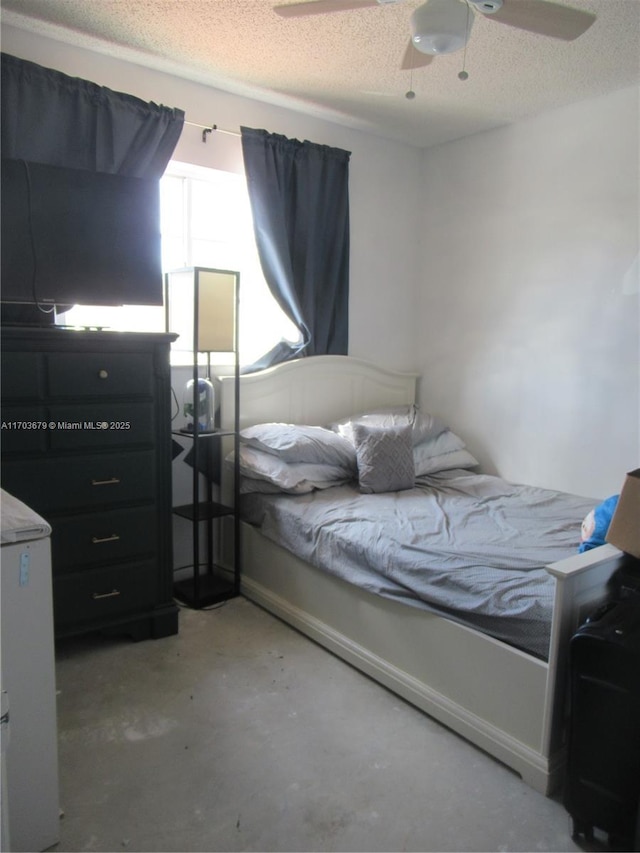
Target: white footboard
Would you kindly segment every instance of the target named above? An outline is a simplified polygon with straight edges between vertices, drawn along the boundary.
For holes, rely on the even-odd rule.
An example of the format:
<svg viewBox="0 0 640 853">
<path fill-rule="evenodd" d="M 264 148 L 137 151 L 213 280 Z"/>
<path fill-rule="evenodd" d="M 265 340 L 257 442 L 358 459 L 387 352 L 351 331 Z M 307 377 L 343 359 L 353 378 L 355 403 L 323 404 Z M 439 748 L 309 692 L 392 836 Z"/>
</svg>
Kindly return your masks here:
<svg viewBox="0 0 640 853">
<path fill-rule="evenodd" d="M 557 754 L 564 746 L 566 703 L 569 639 L 576 629 L 599 604 L 611 597 L 609 582 L 620 560 L 621 552 L 613 546 L 608 544 L 581 554 L 577 554 L 547 567 L 548 572 L 556 578 L 556 586 L 550 644 L 549 665 L 543 740 L 543 749 L 547 755 Z"/>
</svg>

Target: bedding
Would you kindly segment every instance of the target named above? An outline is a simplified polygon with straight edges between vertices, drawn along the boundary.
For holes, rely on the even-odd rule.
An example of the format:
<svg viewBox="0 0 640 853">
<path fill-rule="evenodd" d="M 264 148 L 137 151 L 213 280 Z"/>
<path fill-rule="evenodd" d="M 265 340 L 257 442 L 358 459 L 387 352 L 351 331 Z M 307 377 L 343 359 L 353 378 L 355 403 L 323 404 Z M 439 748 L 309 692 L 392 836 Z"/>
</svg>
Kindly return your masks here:
<svg viewBox="0 0 640 853">
<path fill-rule="evenodd" d="M 580 541 L 582 519 L 593 506 L 593 500 L 541 488 L 512 484 L 492 475 L 476 474 L 467 469 L 454 469 L 418 476 L 412 489 L 363 494 L 355 481 L 299 495 L 246 493 L 242 500 L 242 516 L 266 536 L 317 567 L 379 595 L 416 607 L 438 612 L 545 660 L 548 654 L 554 583 L 544 566 L 574 554 Z"/>
<path fill-rule="evenodd" d="M 328 426 L 354 446 L 358 445 L 356 437 L 363 429 L 398 430 L 409 427 L 414 458 L 413 463 L 415 477 L 448 469 L 476 467 L 479 463 L 468 451 L 462 439 L 456 434 L 438 417 L 423 412 L 414 404 L 402 406 L 382 408 L 352 415 Z"/>
<path fill-rule="evenodd" d="M 288 462 L 271 453 L 266 452 L 241 444 L 239 450 L 239 461 L 241 478 L 240 487 L 241 494 L 251 492 L 304 494 L 314 490 L 327 488 L 349 481 L 354 475 L 352 471 L 338 465 L 323 463 L 301 462 Z M 232 454 L 227 460 L 229 464 L 233 459 Z"/>
<path fill-rule="evenodd" d="M 479 465 L 478 461 L 470 454 L 461 438 L 447 428 L 434 439 L 423 441 L 413 447 L 415 473 L 417 477 L 440 471 L 457 468 L 472 468 Z"/>
<path fill-rule="evenodd" d="M 412 443 L 415 445 L 435 438 L 446 429 L 446 425 L 438 418 L 428 413 L 423 413 L 415 403 L 401 406 L 383 407 L 355 414 L 329 424 L 330 429 L 354 443 L 353 431 L 356 424 L 380 428 L 396 428 L 411 424 Z"/>
<path fill-rule="evenodd" d="M 290 463 L 307 463 L 337 465 L 351 471 L 355 471 L 356 459 L 354 447 L 348 440 L 336 432 L 320 426 L 301 425 L 280 423 L 262 423 L 243 429 L 240 434 L 242 444 L 279 457 L 282 461 Z"/>
</svg>

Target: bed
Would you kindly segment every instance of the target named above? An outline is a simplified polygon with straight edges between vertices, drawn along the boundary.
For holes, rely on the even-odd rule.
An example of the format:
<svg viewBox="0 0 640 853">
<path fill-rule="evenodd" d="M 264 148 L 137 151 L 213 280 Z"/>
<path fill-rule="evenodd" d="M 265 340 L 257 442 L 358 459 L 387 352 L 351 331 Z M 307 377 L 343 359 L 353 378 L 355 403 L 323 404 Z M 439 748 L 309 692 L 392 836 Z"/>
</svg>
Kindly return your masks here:
<svg viewBox="0 0 640 853">
<path fill-rule="evenodd" d="M 516 771 L 530 786 L 548 795 L 554 791 L 562 779 L 566 709 L 567 653 L 569 637 L 586 615 L 611 594 L 610 584 L 621 554 L 609 544 L 580 554 L 564 548 L 568 556 L 544 564 L 545 588 L 550 595 L 549 619 L 543 648 L 498 638 L 485 628 L 422 600 L 417 607 L 394 593 L 393 585 L 403 588 L 404 576 L 390 578 L 387 592 L 361 586 L 302 557 L 305 551 L 290 540 L 287 547 L 273 540 L 273 524 L 259 528 L 267 507 L 300 507 L 327 503 L 334 494 L 356 501 L 353 484 L 341 484 L 281 501 L 277 495 L 243 495 L 241 592 L 246 596 Z M 291 362 L 240 378 L 240 424 L 243 431 L 260 424 L 338 425 L 351 415 L 393 407 L 410 407 L 415 403 L 416 376 L 387 370 L 348 356 L 320 356 Z M 423 477 L 419 487 L 431 494 L 472 484 L 474 473 L 468 468 L 452 469 Z M 232 380 L 222 380 L 222 427 L 233 423 L 234 392 Z M 364 495 L 383 506 L 411 499 L 412 488 L 404 493 Z M 576 518 L 588 504 L 575 506 Z"/>
</svg>

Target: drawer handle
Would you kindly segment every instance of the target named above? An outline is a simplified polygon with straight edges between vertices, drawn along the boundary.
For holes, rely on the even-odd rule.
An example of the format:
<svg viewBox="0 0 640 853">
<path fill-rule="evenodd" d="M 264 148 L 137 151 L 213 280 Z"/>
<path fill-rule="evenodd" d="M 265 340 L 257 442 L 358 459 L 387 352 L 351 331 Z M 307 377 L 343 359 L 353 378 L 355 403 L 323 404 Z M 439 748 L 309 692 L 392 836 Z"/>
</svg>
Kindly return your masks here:
<svg viewBox="0 0 640 853">
<path fill-rule="evenodd" d="M 119 535 L 114 533 L 109 536 L 105 537 L 99 537 L 93 536 L 91 540 L 93 544 L 98 544 L 116 541 L 120 539 Z"/>
<path fill-rule="evenodd" d="M 100 369 L 98 372 L 98 377 L 103 380 L 107 379 L 109 375 L 107 370 L 105 369 Z"/>
<path fill-rule="evenodd" d="M 99 486 L 115 484 L 120 484 L 121 480 L 117 477 L 110 477 L 112 478 L 102 480 L 92 479 L 91 482 L 91 486 Z"/>
<path fill-rule="evenodd" d="M 118 590 L 114 588 L 111 592 L 105 593 L 100 593 L 94 592 L 92 595 L 92 599 L 96 600 L 114 597 L 118 596 L 122 593 Z"/>
</svg>

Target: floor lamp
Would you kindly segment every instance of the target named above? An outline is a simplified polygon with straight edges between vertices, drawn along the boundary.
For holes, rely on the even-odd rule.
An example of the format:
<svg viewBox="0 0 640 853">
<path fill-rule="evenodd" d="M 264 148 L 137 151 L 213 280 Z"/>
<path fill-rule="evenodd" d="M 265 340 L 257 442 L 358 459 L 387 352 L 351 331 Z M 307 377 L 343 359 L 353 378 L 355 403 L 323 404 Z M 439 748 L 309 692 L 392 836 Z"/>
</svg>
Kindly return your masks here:
<svg viewBox="0 0 640 853">
<path fill-rule="evenodd" d="M 193 607 L 200 608 L 236 595 L 239 591 L 238 453 L 235 453 L 233 498 L 226 503 L 222 502 L 222 482 L 226 472 L 224 457 L 229 449 L 225 439 L 231 438 L 233 447 L 237 441 L 239 418 L 238 304 L 239 296 L 239 272 L 199 267 L 194 267 L 167 273 L 165 299 L 167 331 L 179 334 L 173 348 L 192 355 L 192 375 L 185 398 L 185 414 L 193 419 L 175 433 L 192 437 L 193 443 L 189 456 L 193 469 L 192 503 L 172 508 L 174 513 L 192 521 L 193 576 L 173 584 L 176 597 Z M 223 431 L 217 426 L 211 370 L 211 353 L 232 353 L 235 373 L 235 429 Z M 231 523 L 233 544 L 224 567 L 215 561 L 225 545 L 221 524 L 226 517 Z M 206 561 L 201 559 L 201 522 L 206 522 Z M 219 500 L 214 500 L 214 469 L 218 472 Z M 205 377 L 200 376 L 200 355 L 205 355 Z M 214 534 L 213 523 L 219 519 L 218 538 Z M 206 481 L 204 500 L 202 494 L 201 475 Z M 205 572 L 199 570 L 204 564 Z"/>
</svg>

